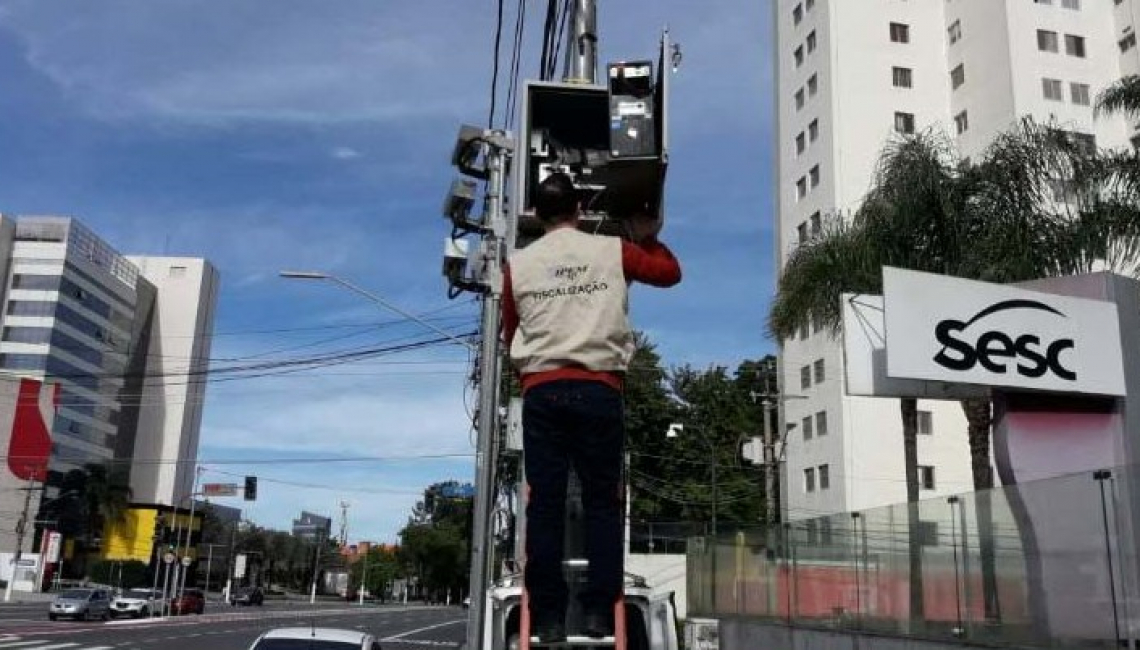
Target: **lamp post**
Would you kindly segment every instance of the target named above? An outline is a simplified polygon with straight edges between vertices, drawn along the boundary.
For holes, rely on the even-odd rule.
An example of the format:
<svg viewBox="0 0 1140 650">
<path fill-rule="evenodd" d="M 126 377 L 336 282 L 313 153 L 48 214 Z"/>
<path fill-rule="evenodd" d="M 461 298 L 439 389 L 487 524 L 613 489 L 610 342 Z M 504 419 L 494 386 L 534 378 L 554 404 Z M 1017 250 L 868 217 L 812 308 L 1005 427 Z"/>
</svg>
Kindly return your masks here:
<svg viewBox="0 0 1140 650">
<path fill-rule="evenodd" d="M 364 297 L 368 300 L 419 324 L 451 341 L 471 349 L 477 349 L 476 345 L 469 341 L 464 340 L 418 316 L 400 308 L 379 296 L 357 285 L 332 274 L 316 271 L 298 271 L 284 270 L 279 272 L 279 276 L 288 279 L 322 280 L 331 282 Z"/>
</svg>

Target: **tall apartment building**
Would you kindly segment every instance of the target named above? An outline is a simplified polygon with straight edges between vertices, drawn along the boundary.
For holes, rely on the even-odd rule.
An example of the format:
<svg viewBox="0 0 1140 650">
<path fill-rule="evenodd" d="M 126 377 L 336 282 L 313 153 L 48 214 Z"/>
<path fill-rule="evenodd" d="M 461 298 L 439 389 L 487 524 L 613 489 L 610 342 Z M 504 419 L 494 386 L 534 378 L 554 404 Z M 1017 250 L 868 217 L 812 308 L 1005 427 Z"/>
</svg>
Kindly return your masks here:
<svg viewBox="0 0 1140 650">
<path fill-rule="evenodd" d="M 1107 147 L 1127 146 L 1136 131 L 1122 119 L 1094 119 L 1092 104 L 1098 92 L 1124 75 L 1140 72 L 1140 54 L 1135 42 L 1140 0 L 780 0 L 774 3 L 778 186 L 777 259 L 781 269 L 793 248 L 820 230 L 824 219 L 856 210 L 867 190 L 881 149 L 894 136 L 936 127 L 953 137 L 962 156 L 974 156 L 1025 115 L 1057 123 L 1077 136 Z M 841 343 L 812 325 L 781 345 L 781 379 L 785 393 L 786 450 L 785 505 L 791 520 L 905 501 L 901 422 L 897 400 L 847 396 Z M 923 498 L 972 489 L 965 420 L 956 402 L 919 401 L 919 464 Z"/>
<path fill-rule="evenodd" d="M 52 449 L 47 482 L 49 499 L 64 473 L 90 463 L 129 468 L 133 502 L 171 505 L 188 494 L 193 463 L 157 462 L 196 458 L 206 368 L 218 282 L 216 270 L 202 259 L 124 257 L 77 221 L 66 217 L 0 217 L 0 270 L 5 277 L 0 338 L 0 374 L 41 378 L 61 385 L 58 409 L 52 428 Z"/>
</svg>

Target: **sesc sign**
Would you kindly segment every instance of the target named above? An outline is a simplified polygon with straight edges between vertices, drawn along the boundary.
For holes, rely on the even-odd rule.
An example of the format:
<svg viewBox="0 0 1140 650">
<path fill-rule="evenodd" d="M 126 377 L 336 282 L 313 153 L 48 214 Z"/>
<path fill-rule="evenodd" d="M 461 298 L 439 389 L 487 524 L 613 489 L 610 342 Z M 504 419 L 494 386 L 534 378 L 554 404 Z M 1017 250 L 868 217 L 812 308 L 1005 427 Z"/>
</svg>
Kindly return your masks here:
<svg viewBox="0 0 1140 650">
<path fill-rule="evenodd" d="M 887 370 L 890 377 L 1037 390 L 1117 396 L 1125 394 L 1118 317 L 1114 303 L 1041 293 L 1005 285 L 998 285 L 887 267 L 884 271 Z"/>
</svg>

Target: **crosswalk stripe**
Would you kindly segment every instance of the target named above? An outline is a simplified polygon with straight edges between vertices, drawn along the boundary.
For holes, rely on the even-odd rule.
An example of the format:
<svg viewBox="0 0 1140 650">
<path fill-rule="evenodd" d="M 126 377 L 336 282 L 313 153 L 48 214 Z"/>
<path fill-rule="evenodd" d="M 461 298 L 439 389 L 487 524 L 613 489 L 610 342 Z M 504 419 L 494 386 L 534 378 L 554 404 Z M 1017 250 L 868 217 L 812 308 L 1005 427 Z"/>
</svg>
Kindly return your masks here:
<svg viewBox="0 0 1140 650">
<path fill-rule="evenodd" d="M 25 650 L 58 650 L 66 648 L 73 648 L 79 645 L 78 643 L 63 643 L 61 644 L 42 645 L 30 646 Z"/>
<path fill-rule="evenodd" d="M 18 647 L 35 645 L 43 642 L 42 640 L 36 641 L 20 641 L 6 641 L 0 644 L 0 648 L 16 648 Z"/>
</svg>

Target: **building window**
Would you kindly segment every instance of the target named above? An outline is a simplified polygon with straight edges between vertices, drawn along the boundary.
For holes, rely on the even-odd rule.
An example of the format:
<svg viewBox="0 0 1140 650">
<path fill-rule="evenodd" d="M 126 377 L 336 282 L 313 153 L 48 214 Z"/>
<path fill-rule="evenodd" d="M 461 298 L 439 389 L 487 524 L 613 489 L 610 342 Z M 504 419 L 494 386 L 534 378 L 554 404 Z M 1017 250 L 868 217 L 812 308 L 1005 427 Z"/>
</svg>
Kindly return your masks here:
<svg viewBox="0 0 1140 650">
<path fill-rule="evenodd" d="M 1066 34 L 1065 37 L 1065 44 L 1066 54 L 1084 59 L 1086 55 L 1085 38 L 1081 36 Z"/>
<path fill-rule="evenodd" d="M 894 127 L 897 132 L 905 134 L 913 134 L 915 131 L 915 118 L 914 114 L 903 112 L 896 112 L 894 115 Z"/>
<path fill-rule="evenodd" d="M 822 230 L 821 215 L 821 211 L 815 211 L 810 217 L 810 232 L 811 236 L 815 237 L 820 235 Z"/>
<path fill-rule="evenodd" d="M 796 136 L 795 141 L 796 152 L 798 156 L 805 151 L 806 147 L 806 143 L 805 134 L 801 132 Z"/>
<path fill-rule="evenodd" d="M 1056 101 L 1064 101 L 1063 90 L 1063 85 L 1061 81 L 1057 79 L 1043 78 L 1042 81 L 1044 99 Z"/>
<path fill-rule="evenodd" d="M 919 466 L 918 469 L 920 487 L 924 490 L 935 490 L 935 468 L 932 466 Z"/>
<path fill-rule="evenodd" d="M 823 322 L 822 318 L 817 315 L 813 315 L 811 319 L 813 330 L 814 333 L 818 333 L 823 330 Z"/>
<path fill-rule="evenodd" d="M 806 0 L 805 5 L 806 12 L 807 11 L 811 11 L 813 8 L 815 4 L 815 0 Z"/>
<path fill-rule="evenodd" d="M 956 89 L 963 85 L 965 80 L 964 69 L 964 64 L 960 64 L 951 71 L 951 81 L 952 89 Z"/>
<path fill-rule="evenodd" d="M 1038 4 L 1048 5 L 1052 5 L 1052 0 L 1034 0 L 1035 3 Z"/>
<path fill-rule="evenodd" d="M 1090 105 L 1090 88 L 1088 84 L 1085 84 L 1073 82 L 1070 86 L 1072 102 L 1077 105 L 1088 106 Z"/>
<path fill-rule="evenodd" d="M 818 119 L 813 119 L 808 126 L 809 142 L 815 142 L 818 137 L 819 131 L 819 126 Z"/>
<path fill-rule="evenodd" d="M 814 383 L 819 384 L 825 380 L 825 359 L 819 359 L 814 362 Z"/>
<path fill-rule="evenodd" d="M 1061 6 L 1068 9 L 1077 10 L 1081 10 L 1081 4 L 1080 0 L 1062 0 Z"/>
<path fill-rule="evenodd" d="M 1137 37 L 1135 32 L 1132 32 L 1119 41 L 1118 40 L 1118 45 L 1122 53 L 1126 52 L 1136 46 L 1137 42 Z"/>
<path fill-rule="evenodd" d="M 806 177 L 801 177 L 796 184 L 796 196 L 797 200 L 802 200 L 806 196 L 807 192 L 807 181 Z"/>
<path fill-rule="evenodd" d="M 892 67 L 892 82 L 894 87 L 903 88 L 912 88 L 912 71 L 910 68 L 900 67 Z"/>
<path fill-rule="evenodd" d="M 811 388 L 812 370 L 810 365 L 806 365 L 801 368 L 801 389 L 805 390 Z"/>
<path fill-rule="evenodd" d="M 823 464 L 818 467 L 818 472 L 819 490 L 826 490 L 830 488 L 829 464 Z"/>
<path fill-rule="evenodd" d="M 799 332 L 799 338 L 802 340 L 806 340 L 809 335 L 809 328 L 806 322 L 800 325 Z"/>
<path fill-rule="evenodd" d="M 919 410 L 917 413 L 917 433 L 920 435 L 932 435 L 932 412 Z"/>
<path fill-rule="evenodd" d="M 802 88 L 796 91 L 794 98 L 795 102 L 795 107 L 797 111 L 801 110 L 803 108 L 805 101 L 805 96 L 804 91 Z"/>
<path fill-rule="evenodd" d="M 803 432 L 803 439 L 806 441 L 812 439 L 814 434 L 813 423 L 812 417 L 810 415 L 801 419 L 801 425 Z"/>
<path fill-rule="evenodd" d="M 967 111 L 964 110 L 955 115 L 954 119 L 956 131 L 959 135 L 965 132 L 969 127 Z"/>
<path fill-rule="evenodd" d="M 813 189 L 819 185 L 820 181 L 820 167 L 817 165 L 813 166 L 809 172 L 810 183 L 810 187 Z"/>
<path fill-rule="evenodd" d="M 795 64 L 797 68 L 803 64 L 804 60 L 804 50 L 803 46 L 801 46 L 796 48 L 794 55 Z"/>
<path fill-rule="evenodd" d="M 815 491 L 815 468 L 808 468 L 804 470 L 804 488 L 806 492 L 810 493 Z"/>
<path fill-rule="evenodd" d="M 806 43 L 807 53 L 809 54 L 813 52 L 817 49 L 817 38 L 815 30 L 813 30 L 807 35 L 806 39 Z"/>
<path fill-rule="evenodd" d="M 950 26 L 947 31 L 948 33 L 949 43 L 952 45 L 961 39 L 961 27 L 960 20 L 955 20 Z"/>
<path fill-rule="evenodd" d="M 185 276 L 187 271 L 187 267 L 183 266 L 171 266 L 168 273 L 169 277 L 181 277 Z"/>
<path fill-rule="evenodd" d="M 909 43 L 909 25 L 901 23 L 892 22 L 889 27 L 890 41 L 897 43 Z"/>
<path fill-rule="evenodd" d="M 799 25 L 803 18 L 803 9 L 802 5 L 798 4 L 793 8 L 792 16 L 794 25 Z"/>
<path fill-rule="evenodd" d="M 797 235 L 798 243 L 801 245 L 807 241 L 807 226 L 806 222 L 804 223 L 800 223 L 797 227 Z"/>
<path fill-rule="evenodd" d="M 815 422 L 816 432 L 818 436 L 824 436 L 828 434 L 828 428 L 827 413 L 824 411 L 820 411 L 815 414 Z"/>
<path fill-rule="evenodd" d="M 1055 53 L 1059 51 L 1058 42 L 1058 36 L 1057 32 L 1046 30 L 1037 30 L 1037 36 L 1038 50 Z"/>
<path fill-rule="evenodd" d="M 808 97 L 813 97 L 817 94 L 818 90 L 818 79 L 816 74 L 812 74 L 809 78 L 807 82 Z"/>
</svg>

